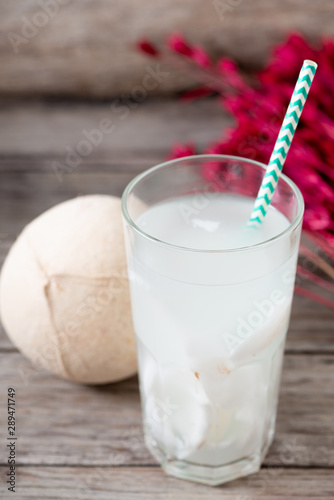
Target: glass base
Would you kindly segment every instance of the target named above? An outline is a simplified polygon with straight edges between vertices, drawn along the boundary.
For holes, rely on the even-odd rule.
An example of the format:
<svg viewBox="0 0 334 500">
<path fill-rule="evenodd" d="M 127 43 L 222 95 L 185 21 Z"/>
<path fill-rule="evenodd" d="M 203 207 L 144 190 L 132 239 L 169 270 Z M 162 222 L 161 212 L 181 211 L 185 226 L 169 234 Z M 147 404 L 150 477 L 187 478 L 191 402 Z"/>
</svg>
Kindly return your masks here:
<svg viewBox="0 0 334 500">
<path fill-rule="evenodd" d="M 170 475 L 179 478 L 192 481 L 197 482 L 211 486 L 216 486 L 250 474 L 257 473 L 260 469 L 263 458 L 266 454 L 271 442 L 261 454 L 253 455 L 231 463 L 220 466 L 205 466 L 166 457 L 156 443 L 151 441 L 146 435 L 145 443 L 149 451 L 159 463 L 165 472 Z"/>
</svg>

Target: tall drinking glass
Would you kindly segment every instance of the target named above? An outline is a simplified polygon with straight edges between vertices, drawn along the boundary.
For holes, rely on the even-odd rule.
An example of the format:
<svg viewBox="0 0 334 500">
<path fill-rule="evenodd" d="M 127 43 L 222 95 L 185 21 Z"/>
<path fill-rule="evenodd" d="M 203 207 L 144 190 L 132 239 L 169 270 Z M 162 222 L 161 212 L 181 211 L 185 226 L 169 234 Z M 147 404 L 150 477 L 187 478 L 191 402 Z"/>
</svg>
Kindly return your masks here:
<svg viewBox="0 0 334 500">
<path fill-rule="evenodd" d="M 273 439 L 284 344 L 289 321 L 304 204 L 299 189 L 283 174 L 279 180 L 268 214 L 260 228 L 250 228 L 246 225 L 267 166 L 242 158 L 218 155 L 204 155 L 178 159 L 151 168 L 135 178 L 125 189 L 122 201 L 133 319 L 137 342 L 140 387 L 146 445 L 167 473 L 183 478 L 215 485 L 258 471 L 262 461 Z"/>
</svg>

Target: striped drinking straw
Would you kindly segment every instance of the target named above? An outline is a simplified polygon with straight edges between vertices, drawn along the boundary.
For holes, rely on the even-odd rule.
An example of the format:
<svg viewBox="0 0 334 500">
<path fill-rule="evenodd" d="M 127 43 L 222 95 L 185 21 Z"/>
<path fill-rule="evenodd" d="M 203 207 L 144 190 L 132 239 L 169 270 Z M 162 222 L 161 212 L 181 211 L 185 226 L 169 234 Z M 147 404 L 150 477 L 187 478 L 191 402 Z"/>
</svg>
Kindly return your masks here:
<svg viewBox="0 0 334 500">
<path fill-rule="evenodd" d="M 262 223 L 267 212 L 271 201 L 288 152 L 304 106 L 315 74 L 317 68 L 317 64 L 310 60 L 305 60 L 302 67 L 293 93 L 284 119 L 276 142 L 268 164 L 268 166 L 256 199 L 253 210 L 247 226 L 258 226 Z"/>
</svg>

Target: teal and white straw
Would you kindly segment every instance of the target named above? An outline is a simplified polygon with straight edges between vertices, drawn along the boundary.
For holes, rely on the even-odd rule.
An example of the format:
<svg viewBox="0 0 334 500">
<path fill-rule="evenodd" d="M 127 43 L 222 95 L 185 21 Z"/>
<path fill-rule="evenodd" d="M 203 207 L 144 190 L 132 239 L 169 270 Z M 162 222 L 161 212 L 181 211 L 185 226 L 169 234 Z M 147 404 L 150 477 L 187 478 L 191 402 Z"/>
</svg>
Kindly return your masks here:
<svg viewBox="0 0 334 500">
<path fill-rule="evenodd" d="M 248 223 L 249 226 L 258 226 L 262 223 L 270 205 L 281 172 L 287 155 L 304 106 L 315 74 L 317 67 L 316 63 L 309 60 L 305 60 L 302 67 L 283 122 L 266 170 L 253 210 Z"/>
</svg>

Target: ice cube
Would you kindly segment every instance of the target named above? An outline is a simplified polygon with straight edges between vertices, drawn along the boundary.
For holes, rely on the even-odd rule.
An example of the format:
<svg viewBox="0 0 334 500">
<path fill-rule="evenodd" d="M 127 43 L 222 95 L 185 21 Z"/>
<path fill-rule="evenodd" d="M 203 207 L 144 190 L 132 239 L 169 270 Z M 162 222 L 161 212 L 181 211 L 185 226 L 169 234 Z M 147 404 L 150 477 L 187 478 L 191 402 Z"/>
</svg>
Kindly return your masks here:
<svg viewBox="0 0 334 500">
<path fill-rule="evenodd" d="M 145 418 L 150 432 L 154 438 L 167 452 L 170 457 L 184 459 L 197 449 L 204 440 L 210 423 L 210 414 L 208 406 L 208 400 L 195 373 L 188 370 L 184 370 L 172 365 L 159 365 L 159 372 L 145 398 Z"/>
</svg>

